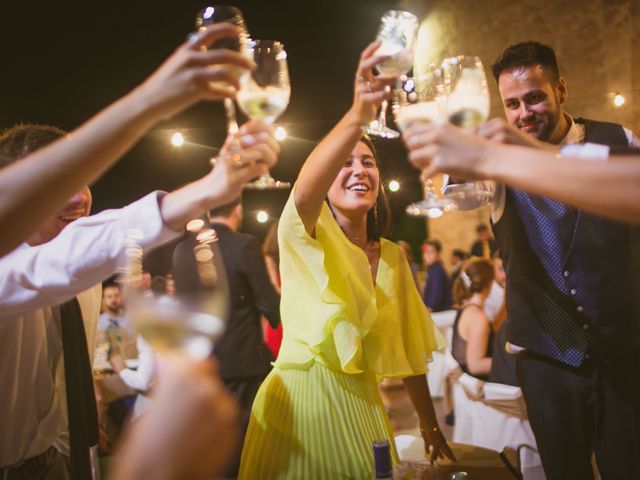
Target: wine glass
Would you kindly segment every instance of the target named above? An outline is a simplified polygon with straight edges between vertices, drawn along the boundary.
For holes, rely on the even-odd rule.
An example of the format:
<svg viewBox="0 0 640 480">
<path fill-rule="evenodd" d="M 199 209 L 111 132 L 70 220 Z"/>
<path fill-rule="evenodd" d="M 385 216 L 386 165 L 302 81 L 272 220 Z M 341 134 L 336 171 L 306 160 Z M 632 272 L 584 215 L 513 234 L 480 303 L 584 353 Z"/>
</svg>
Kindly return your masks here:
<svg viewBox="0 0 640 480">
<path fill-rule="evenodd" d="M 422 75 L 402 78 L 400 88 L 395 89 L 392 96 L 392 109 L 396 123 L 402 132 L 408 129 L 413 123 L 440 123 L 444 121 L 444 110 L 446 99 L 444 95 L 444 88 L 442 70 L 431 65 Z M 440 217 L 446 212 L 454 210 L 456 206 L 451 200 L 441 197 L 436 191 L 432 179 L 421 175 L 421 179 L 423 183 L 424 199 L 418 202 L 413 203 L 406 208 L 407 215 L 434 218 Z"/>
<path fill-rule="evenodd" d="M 203 220 L 197 219 L 188 222 L 184 237 L 165 245 L 145 251 L 141 237 L 136 229 L 129 230 L 125 238 L 126 252 L 126 263 L 122 277 L 128 314 L 136 330 L 158 354 L 172 357 L 183 355 L 196 359 L 203 359 L 209 357 L 216 342 L 224 332 L 228 316 L 229 292 L 222 259 L 216 244 L 218 235 Z M 144 267 L 161 274 L 153 278 L 150 285 L 143 281 Z M 175 289 L 166 280 L 168 274 L 172 275 Z"/>
<path fill-rule="evenodd" d="M 462 128 L 474 128 L 485 122 L 488 118 L 490 107 L 490 100 L 487 80 L 482 62 L 477 56 L 458 56 L 443 60 L 442 66 L 447 94 L 446 108 L 448 120 L 453 124 Z M 444 195 L 456 203 L 458 210 L 470 210 L 489 203 L 493 197 L 492 186 L 484 182 L 469 182 L 454 180 L 445 175 L 443 191 Z"/>
<path fill-rule="evenodd" d="M 226 22 L 233 24 L 241 30 L 238 38 L 226 38 L 215 41 L 208 49 L 215 49 L 219 48 L 242 52 L 246 51 L 249 39 L 249 35 L 242 12 L 237 7 L 226 5 L 213 5 L 205 7 L 198 12 L 196 19 L 196 29 L 200 30 L 211 24 Z M 227 134 L 232 135 L 237 133 L 238 129 L 234 102 L 231 98 L 225 97 L 223 101 L 227 123 Z M 227 90 L 230 86 L 225 82 L 220 81 L 210 83 L 212 89 Z M 238 76 L 244 71 L 238 68 Z"/>
<path fill-rule="evenodd" d="M 286 52 L 282 43 L 278 41 L 268 40 L 250 40 L 248 52 L 256 64 L 255 70 L 245 73 L 240 80 L 240 88 L 236 96 L 236 100 L 240 108 L 248 117 L 258 119 L 273 124 L 276 120 L 287 108 L 291 93 Z M 262 189 L 274 189 L 289 188 L 291 183 L 275 180 L 268 173 L 255 181 L 246 185 L 245 188 Z"/>
<path fill-rule="evenodd" d="M 392 57 L 376 67 L 381 74 L 398 75 L 408 74 L 413 65 L 414 50 L 419 24 L 417 17 L 409 12 L 400 10 L 389 10 L 383 14 L 377 36 L 381 43 L 374 55 L 381 55 Z M 386 126 L 386 112 L 388 103 L 386 100 L 382 102 L 378 118 L 370 123 L 367 129 L 368 134 L 390 139 L 398 138 L 400 133 Z"/>
</svg>

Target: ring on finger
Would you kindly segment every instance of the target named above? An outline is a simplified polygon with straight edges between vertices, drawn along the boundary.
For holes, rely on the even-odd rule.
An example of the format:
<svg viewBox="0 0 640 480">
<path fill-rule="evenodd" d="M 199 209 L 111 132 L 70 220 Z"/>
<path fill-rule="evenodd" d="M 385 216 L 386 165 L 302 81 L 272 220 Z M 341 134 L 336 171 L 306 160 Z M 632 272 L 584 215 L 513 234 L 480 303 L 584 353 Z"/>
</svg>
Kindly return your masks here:
<svg viewBox="0 0 640 480">
<path fill-rule="evenodd" d="M 236 153 L 237 154 L 233 154 L 231 158 L 232 164 L 234 167 L 239 169 L 243 168 L 248 165 L 247 161 L 243 160 L 240 154 Z"/>
</svg>

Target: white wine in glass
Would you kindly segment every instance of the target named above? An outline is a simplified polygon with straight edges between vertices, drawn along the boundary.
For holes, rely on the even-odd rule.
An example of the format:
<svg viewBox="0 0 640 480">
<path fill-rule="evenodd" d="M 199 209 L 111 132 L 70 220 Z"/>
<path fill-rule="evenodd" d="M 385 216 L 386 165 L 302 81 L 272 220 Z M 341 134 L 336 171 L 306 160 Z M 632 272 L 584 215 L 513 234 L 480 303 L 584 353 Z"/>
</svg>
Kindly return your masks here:
<svg viewBox="0 0 640 480">
<path fill-rule="evenodd" d="M 404 78 L 400 88 L 394 90 L 392 108 L 396 123 L 403 132 L 415 123 L 441 123 L 443 119 L 444 108 L 443 82 L 441 70 L 432 66 L 422 75 L 414 77 Z M 412 216 L 437 218 L 450 211 L 455 210 L 455 204 L 451 201 L 438 195 L 431 179 L 421 175 L 421 179 L 423 183 L 424 199 L 407 206 L 406 213 Z"/>
<path fill-rule="evenodd" d="M 392 57 L 376 66 L 379 73 L 390 75 L 403 75 L 409 72 L 413 65 L 415 43 L 419 26 L 418 18 L 410 12 L 399 10 L 389 10 L 383 14 L 378 32 L 377 38 L 381 43 L 375 53 L 376 56 L 389 56 Z M 384 100 L 381 106 L 378 118 L 370 123 L 367 129 L 367 133 L 374 136 L 391 139 L 399 137 L 399 133 L 386 125 L 386 114 L 388 102 Z"/>
<path fill-rule="evenodd" d="M 243 75 L 240 81 L 241 87 L 236 96 L 236 100 L 241 110 L 250 118 L 260 119 L 273 124 L 287 108 L 290 99 L 291 91 L 287 61 L 287 54 L 281 42 L 270 40 L 250 40 L 248 53 L 257 66 L 250 72 Z M 246 185 L 245 188 L 254 189 L 275 189 L 290 188 L 290 183 L 276 180 L 267 174 Z"/>
<path fill-rule="evenodd" d="M 249 79 L 246 85 L 237 93 L 237 100 L 238 104 L 244 113 L 251 118 L 258 118 L 270 123 L 274 123 L 277 118 L 285 111 L 288 105 L 290 96 L 290 89 L 276 86 L 260 87 L 253 79 Z"/>
<path fill-rule="evenodd" d="M 175 242 L 145 252 L 134 232 L 127 235 L 126 267 L 122 280 L 125 290 L 125 300 L 128 314 L 138 332 L 154 350 L 163 355 L 185 355 L 197 359 L 203 359 L 210 356 L 217 340 L 223 335 L 226 326 L 229 301 L 229 292 L 222 259 L 216 245 L 217 237 L 214 230 L 208 227 L 203 220 L 197 219 L 189 222 L 185 237 Z M 163 274 L 155 276 L 150 284 L 144 281 L 144 268 L 148 263 L 152 269 Z M 172 275 L 175 289 L 165 280 L 168 274 Z"/>
<path fill-rule="evenodd" d="M 443 60 L 442 67 L 444 72 L 447 95 L 446 109 L 449 122 L 461 128 L 474 128 L 485 122 L 488 118 L 490 107 L 490 99 L 486 76 L 482 62 L 477 56 L 458 56 Z M 483 182 L 464 182 L 450 183 L 443 188 L 444 196 L 455 202 L 459 210 L 470 210 L 485 205 L 493 199 L 493 191 Z M 447 184 L 450 179 L 446 176 Z"/>
</svg>

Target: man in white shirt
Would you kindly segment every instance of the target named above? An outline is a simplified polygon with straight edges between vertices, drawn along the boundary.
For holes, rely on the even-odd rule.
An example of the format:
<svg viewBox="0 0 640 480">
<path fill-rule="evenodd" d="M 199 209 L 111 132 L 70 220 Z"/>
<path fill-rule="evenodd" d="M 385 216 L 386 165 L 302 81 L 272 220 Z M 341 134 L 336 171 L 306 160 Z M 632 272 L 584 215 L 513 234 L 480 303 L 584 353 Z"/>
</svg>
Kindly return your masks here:
<svg viewBox="0 0 640 480">
<path fill-rule="evenodd" d="M 87 218 L 91 200 L 90 190 L 85 187 L 71 198 L 66 206 L 14 251 L 0 259 L 0 405 L 0 476 L 23 478 L 68 478 L 63 455 L 68 455 L 67 414 L 61 330 L 58 305 L 76 296 L 80 305 L 88 344 L 92 354 L 100 305 L 100 282 L 115 272 L 124 249 L 124 236 L 132 228 L 142 233 L 141 247 L 146 248 L 161 244 L 179 235 L 185 222 L 200 215 L 206 210 L 235 198 L 243 184 L 267 170 L 274 163 L 279 147 L 271 135 L 271 127 L 259 122 L 248 122 L 239 133 L 240 144 L 244 147 L 239 157 L 222 154 L 213 170 L 204 177 L 170 193 L 155 192 L 119 210 L 108 210 Z M 0 136 L 0 152 L 16 152 L 14 158 L 0 157 L 3 166 L 58 138 L 64 132 L 48 127 L 20 126 Z M 11 142 L 15 148 L 1 148 Z"/>
</svg>

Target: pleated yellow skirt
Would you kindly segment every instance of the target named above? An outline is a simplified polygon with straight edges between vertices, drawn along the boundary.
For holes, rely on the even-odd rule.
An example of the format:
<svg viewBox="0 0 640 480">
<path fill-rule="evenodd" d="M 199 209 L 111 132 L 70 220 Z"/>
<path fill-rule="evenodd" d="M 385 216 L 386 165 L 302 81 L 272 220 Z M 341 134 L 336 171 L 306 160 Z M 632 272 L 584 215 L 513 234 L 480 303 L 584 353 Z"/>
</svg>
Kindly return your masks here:
<svg viewBox="0 0 640 480">
<path fill-rule="evenodd" d="M 276 367 L 264 381 L 255 399 L 243 450 L 239 478 L 248 480 L 289 479 L 299 480 L 332 479 L 346 479 L 361 480 L 373 478 L 374 474 L 372 443 L 379 439 L 388 439 L 392 447 L 392 456 L 397 459 L 390 424 L 378 392 L 375 376 L 371 372 L 354 375 L 336 372 L 318 364 L 314 364 L 308 369 L 281 369 Z"/>
</svg>

